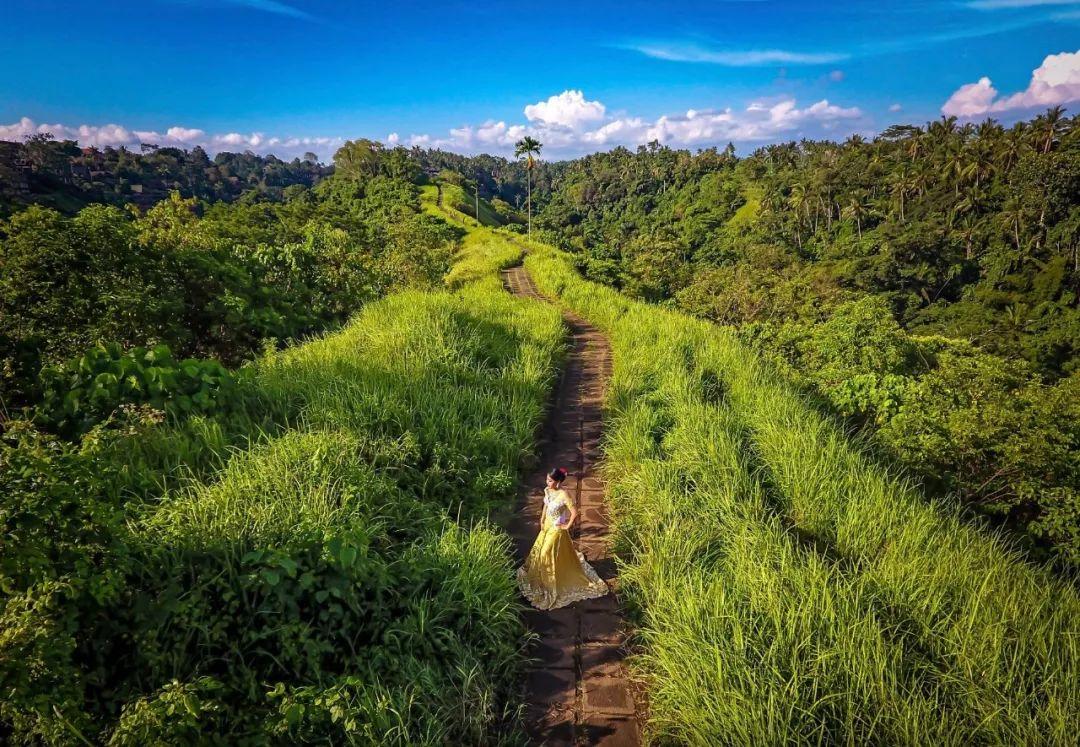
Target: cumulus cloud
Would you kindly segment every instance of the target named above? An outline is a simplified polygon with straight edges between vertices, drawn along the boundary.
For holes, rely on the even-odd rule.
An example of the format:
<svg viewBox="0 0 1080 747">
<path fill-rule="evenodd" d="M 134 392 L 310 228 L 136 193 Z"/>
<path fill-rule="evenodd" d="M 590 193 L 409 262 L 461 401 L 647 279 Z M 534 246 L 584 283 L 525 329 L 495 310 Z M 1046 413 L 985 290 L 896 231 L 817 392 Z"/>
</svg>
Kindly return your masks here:
<svg viewBox="0 0 1080 747">
<path fill-rule="evenodd" d="M 195 128 L 186 128 L 177 126 L 169 128 L 166 132 L 166 137 L 179 142 L 198 142 L 206 137 L 205 131 Z"/>
<path fill-rule="evenodd" d="M 98 126 L 84 125 L 73 127 L 61 124 L 37 123 L 27 117 L 23 117 L 17 122 L 10 125 L 0 125 L 0 140 L 23 140 L 35 134 L 51 133 L 58 139 L 78 140 L 83 145 L 103 147 L 109 146 L 138 145 L 139 139 L 137 134 L 120 125 L 108 124 Z"/>
<path fill-rule="evenodd" d="M 604 119 L 606 107 L 600 101 L 586 101 L 582 90 L 567 90 L 552 96 L 545 101 L 527 105 L 524 109 L 524 114 L 529 121 L 541 123 L 545 125 L 561 125 L 573 129 L 577 129 L 588 123 Z"/>
<path fill-rule="evenodd" d="M 621 113 L 611 114 L 601 102 L 587 100 L 581 91 L 572 89 L 523 108 L 528 124 L 508 124 L 504 121 L 488 121 L 478 126 L 468 125 L 451 129 L 446 137 L 432 137 L 427 134 L 410 136 L 408 144 L 467 152 L 511 152 L 515 142 L 525 135 L 532 135 L 544 143 L 546 153 L 560 157 L 621 145 L 634 146 L 655 140 L 675 147 L 706 147 L 730 142 L 753 144 L 790 137 L 811 137 L 825 135 L 843 123 L 853 126 L 865 117 L 860 108 L 839 106 L 824 100 L 800 108 L 794 98 L 757 99 L 741 109 L 692 109 L 676 114 L 668 114 L 652 119 Z"/>
<path fill-rule="evenodd" d="M 954 92 L 940 109 L 945 115 L 961 117 L 971 117 L 986 113 L 990 111 L 998 92 L 992 85 L 990 78 L 984 76 L 974 83 L 969 83 L 962 86 Z"/>
<path fill-rule="evenodd" d="M 941 107 L 942 114 L 966 118 L 1019 109 L 1028 109 L 1066 104 L 1080 100 L 1080 50 L 1074 53 L 1066 52 L 1047 56 L 1039 67 L 1034 70 L 1028 86 L 1025 90 L 1006 96 L 1001 96 L 988 77 L 982 77 L 977 82 L 965 84 L 955 91 Z"/>
<path fill-rule="evenodd" d="M 617 146 L 632 147 L 655 140 L 675 147 L 708 147 L 732 142 L 751 145 L 792 138 L 833 136 L 866 129 L 864 113 L 857 107 L 840 106 L 825 99 L 803 106 L 790 96 L 754 100 L 740 108 L 699 108 L 652 118 L 609 110 L 601 101 L 587 99 L 582 90 L 570 89 L 523 107 L 523 122 L 491 119 L 450 129 L 444 137 L 419 132 L 406 136 L 394 131 L 385 136 L 386 144 L 438 148 L 467 153 L 512 154 L 515 143 L 528 134 L 544 143 L 544 153 L 552 157 L 568 157 Z M 117 124 L 74 126 L 40 123 L 26 117 L 11 125 L 0 125 L 0 139 L 18 141 L 37 133 L 51 132 L 57 139 L 73 139 L 85 146 L 138 148 L 143 143 L 184 148 L 202 147 L 210 153 L 249 150 L 288 159 L 312 151 L 325 161 L 346 141 L 341 137 L 279 137 L 260 132 L 209 133 L 199 128 L 172 126 L 163 131 L 131 129 Z"/>
<path fill-rule="evenodd" d="M 327 161 L 346 139 L 339 137 L 284 137 L 268 136 L 262 132 L 244 133 L 237 132 L 210 134 L 201 129 L 178 126 L 169 127 L 163 132 L 152 130 L 133 130 L 117 124 L 71 126 L 59 123 L 37 123 L 30 118 L 24 117 L 11 125 L 0 125 L 0 140 L 19 141 L 36 134 L 49 133 L 59 140 L 73 140 L 84 146 L 105 147 L 125 147 L 137 151 L 143 143 L 188 149 L 199 146 L 210 152 L 251 150 L 263 154 L 272 153 L 283 158 L 298 157 L 311 150 Z"/>
<path fill-rule="evenodd" d="M 888 107 L 888 111 L 893 113 L 900 112 L 903 108 L 901 104 L 897 103 L 893 103 Z"/>
</svg>

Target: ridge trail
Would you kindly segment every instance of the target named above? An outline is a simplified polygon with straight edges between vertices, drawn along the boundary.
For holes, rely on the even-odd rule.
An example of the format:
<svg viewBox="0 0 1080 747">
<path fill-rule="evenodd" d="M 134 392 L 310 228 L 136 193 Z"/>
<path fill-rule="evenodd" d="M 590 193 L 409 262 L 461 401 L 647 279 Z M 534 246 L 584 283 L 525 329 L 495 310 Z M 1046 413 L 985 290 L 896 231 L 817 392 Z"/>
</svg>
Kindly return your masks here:
<svg viewBox="0 0 1080 747">
<path fill-rule="evenodd" d="M 604 745 L 608 747 L 636 746 L 642 744 L 633 691 L 623 660 L 627 625 L 619 607 L 614 563 L 609 548 L 609 515 L 605 500 L 605 487 L 596 470 L 603 427 L 602 402 L 612 368 L 610 343 L 600 331 L 580 317 L 564 309 L 562 315 L 571 332 L 571 346 L 546 425 L 540 463 L 521 488 L 515 510 L 508 524 L 519 562 L 523 562 L 536 536 L 545 474 L 550 466 L 562 466 L 569 474 L 564 484 L 579 508 L 580 518 L 571 531 L 576 545 L 612 589 L 608 595 L 553 611 L 527 610 L 526 623 L 540 638 L 530 655 L 536 660 L 526 676 L 527 730 L 535 745 Z M 512 294 L 551 303 L 539 292 L 524 267 L 518 266 L 502 271 L 503 283 Z"/>
</svg>

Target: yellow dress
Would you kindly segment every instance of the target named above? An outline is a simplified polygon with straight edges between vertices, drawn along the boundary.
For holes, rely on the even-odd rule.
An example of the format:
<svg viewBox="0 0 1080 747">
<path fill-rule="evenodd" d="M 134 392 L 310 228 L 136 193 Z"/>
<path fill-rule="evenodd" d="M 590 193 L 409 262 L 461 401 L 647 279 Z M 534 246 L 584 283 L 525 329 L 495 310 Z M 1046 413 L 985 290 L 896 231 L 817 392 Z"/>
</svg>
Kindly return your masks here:
<svg viewBox="0 0 1080 747">
<path fill-rule="evenodd" d="M 556 609 L 578 601 L 602 596 L 608 592 L 608 587 L 595 571 L 576 550 L 565 526 L 574 503 L 565 490 L 545 488 L 543 517 L 540 532 L 524 564 L 517 572 L 517 581 L 522 594 L 534 607 L 544 610 Z"/>
</svg>

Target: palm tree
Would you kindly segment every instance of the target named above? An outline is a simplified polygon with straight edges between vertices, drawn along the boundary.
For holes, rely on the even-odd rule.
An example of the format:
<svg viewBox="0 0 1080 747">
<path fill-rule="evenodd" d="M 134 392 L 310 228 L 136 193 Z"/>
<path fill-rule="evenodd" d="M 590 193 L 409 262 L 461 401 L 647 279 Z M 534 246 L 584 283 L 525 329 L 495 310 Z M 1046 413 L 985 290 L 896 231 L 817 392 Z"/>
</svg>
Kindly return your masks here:
<svg viewBox="0 0 1080 747">
<path fill-rule="evenodd" d="M 542 146 L 540 142 L 530 136 L 526 136 L 515 144 L 515 157 L 525 157 L 525 166 L 527 173 L 528 226 L 528 234 L 531 239 L 531 220 L 532 216 L 531 207 L 531 174 Z"/>
<path fill-rule="evenodd" d="M 795 228 L 797 244 L 800 250 L 802 249 L 801 238 L 801 226 L 803 222 L 803 213 L 808 213 L 809 200 L 806 188 L 803 184 L 797 183 L 792 187 L 788 200 L 790 206 L 795 216 Z"/>
<path fill-rule="evenodd" d="M 853 220 L 856 222 L 859 239 L 861 240 L 862 236 L 862 222 L 867 214 L 867 210 L 864 200 L 864 195 L 860 192 L 850 194 L 847 204 L 842 211 L 842 216 Z"/>
<path fill-rule="evenodd" d="M 1005 203 L 998 217 L 1003 227 L 1012 233 L 1012 237 L 1018 254 L 1022 254 L 1021 239 L 1021 225 L 1025 222 L 1026 214 L 1023 201 L 1017 197 L 1010 197 Z"/>
<path fill-rule="evenodd" d="M 1048 109 L 1046 113 L 1037 117 L 1032 124 L 1033 133 L 1036 147 L 1043 154 L 1050 152 L 1053 146 L 1065 124 L 1064 119 L 1064 107 L 1057 106 Z"/>
<path fill-rule="evenodd" d="M 783 191 L 780 184 L 776 181 L 772 180 L 766 180 L 763 186 L 760 199 L 760 206 L 763 211 L 770 214 L 779 212 L 783 201 Z"/>
<path fill-rule="evenodd" d="M 911 190 L 913 181 L 910 171 L 906 167 L 902 167 L 895 172 L 889 185 L 891 194 L 898 204 L 899 210 L 899 218 L 902 223 L 905 219 L 905 199 L 907 195 Z"/>
</svg>

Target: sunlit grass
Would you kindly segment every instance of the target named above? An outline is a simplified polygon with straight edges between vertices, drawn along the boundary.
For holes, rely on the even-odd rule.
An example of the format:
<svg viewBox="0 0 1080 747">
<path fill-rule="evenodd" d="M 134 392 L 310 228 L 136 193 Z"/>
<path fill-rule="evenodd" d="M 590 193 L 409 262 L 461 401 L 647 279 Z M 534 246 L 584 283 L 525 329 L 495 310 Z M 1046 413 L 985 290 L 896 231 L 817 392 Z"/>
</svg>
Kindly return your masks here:
<svg viewBox="0 0 1080 747">
<path fill-rule="evenodd" d="M 861 454 L 843 434 L 725 329 L 634 301 L 578 277 L 564 256 L 534 243 L 525 264 L 540 286 L 612 336 L 615 370 L 609 397 L 605 463 L 611 489 L 623 587 L 640 617 L 642 652 L 635 664 L 649 687 L 651 736 L 658 741 L 695 744 L 867 743 L 936 744 L 1071 744 L 1080 729 L 1080 605 L 1076 591 L 1021 557 L 996 535 L 970 526 Z"/>
<path fill-rule="evenodd" d="M 446 285 L 451 288 L 458 288 L 468 283 L 492 276 L 498 271 L 519 264 L 524 254 L 522 247 L 511 243 L 503 236 L 487 229 L 474 229 L 466 236 L 455 258 L 454 265 L 445 278 Z"/>
<path fill-rule="evenodd" d="M 340 331 L 260 358 L 250 371 L 259 405 L 281 415 L 276 432 L 253 432 L 246 447 L 217 437 L 220 456 L 171 489 L 134 527 L 135 538 L 156 567 L 145 570 L 147 586 L 176 585 L 190 601 L 176 611 L 162 610 L 141 644 L 145 654 L 167 662 L 173 676 L 184 682 L 226 662 L 287 684 L 266 718 L 269 730 L 286 740 L 321 741 L 329 735 L 372 743 L 487 743 L 510 722 L 524 639 L 507 535 L 487 518 L 514 497 L 517 469 L 531 454 L 563 344 L 564 329 L 557 308 L 513 297 L 501 287 L 497 269 L 518 261 L 521 251 L 480 233 L 465 241 L 444 292 L 405 291 L 368 305 Z M 341 620 L 340 632 L 306 633 L 334 655 L 321 669 L 289 669 L 270 643 L 273 630 L 256 635 L 257 644 L 231 638 L 215 627 L 190 627 L 188 607 L 206 617 L 227 598 L 237 617 L 274 610 L 283 628 L 320 630 L 323 605 Z M 371 565 L 370 591 L 363 580 L 353 602 L 326 600 L 310 608 L 307 598 L 354 562 Z M 289 608 L 251 595 L 252 575 L 269 573 Z M 349 620 L 361 631 L 388 614 L 380 640 L 354 649 Z M 339 703 L 351 726 L 335 721 L 326 703 Z M 340 560 L 343 547 L 357 547 L 348 562 Z M 391 719 L 384 709 L 401 709 Z"/>
</svg>

